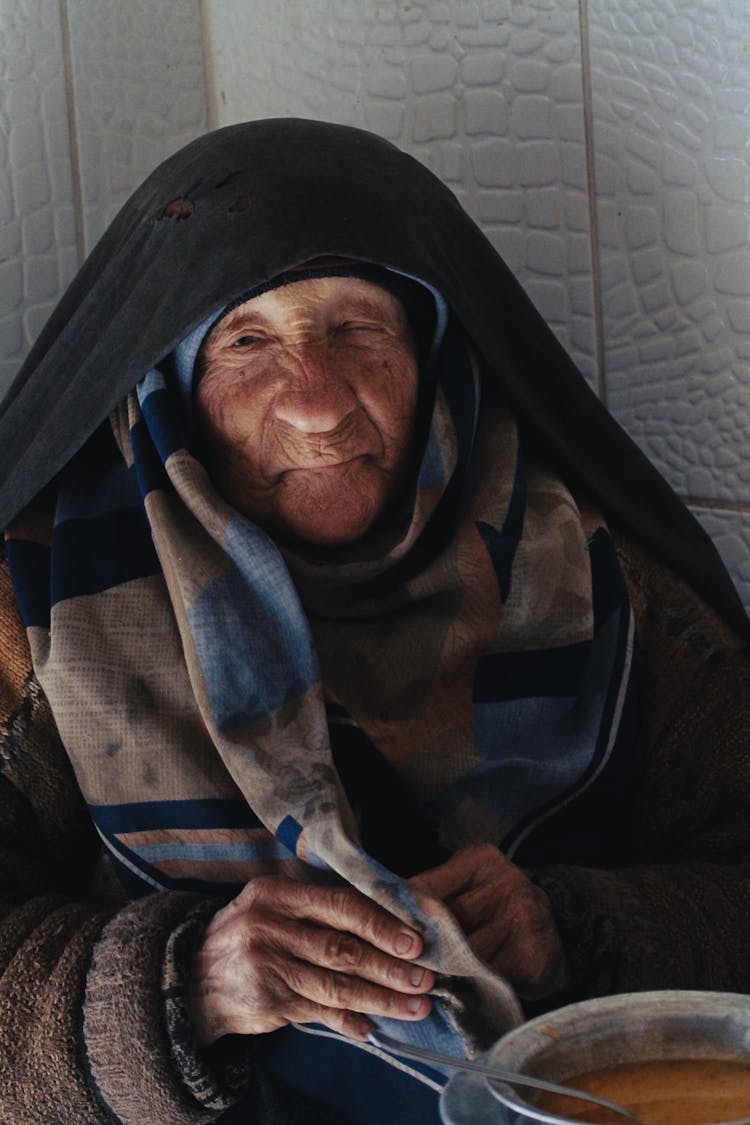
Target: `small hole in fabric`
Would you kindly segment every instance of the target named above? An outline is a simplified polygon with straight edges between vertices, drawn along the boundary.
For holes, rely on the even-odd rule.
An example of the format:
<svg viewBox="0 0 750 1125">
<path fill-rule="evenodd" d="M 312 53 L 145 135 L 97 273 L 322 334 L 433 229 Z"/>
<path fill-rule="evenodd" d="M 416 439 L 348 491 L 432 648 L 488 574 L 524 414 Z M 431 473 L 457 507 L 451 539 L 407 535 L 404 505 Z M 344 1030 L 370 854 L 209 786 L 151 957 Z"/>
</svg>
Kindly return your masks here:
<svg viewBox="0 0 750 1125">
<path fill-rule="evenodd" d="M 232 184 L 241 179 L 244 174 L 244 170 L 240 170 L 232 173 L 227 176 L 214 186 L 216 190 Z"/>
<path fill-rule="evenodd" d="M 162 214 L 162 218 L 171 218 L 177 215 L 178 221 L 187 219 L 193 214 L 194 206 L 191 202 L 181 197 L 177 197 L 166 205 Z"/>
<path fill-rule="evenodd" d="M 229 212 L 243 212 L 249 209 L 252 203 L 253 199 L 252 193 L 243 193 L 235 199 L 229 208 Z"/>
</svg>

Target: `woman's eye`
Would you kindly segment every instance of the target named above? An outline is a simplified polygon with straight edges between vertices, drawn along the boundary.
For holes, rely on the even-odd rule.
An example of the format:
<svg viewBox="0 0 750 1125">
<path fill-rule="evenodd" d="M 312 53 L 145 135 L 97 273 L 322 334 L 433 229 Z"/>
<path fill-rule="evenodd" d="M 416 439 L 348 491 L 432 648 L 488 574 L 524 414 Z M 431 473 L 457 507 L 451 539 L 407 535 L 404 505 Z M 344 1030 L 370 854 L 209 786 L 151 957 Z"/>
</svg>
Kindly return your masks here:
<svg viewBox="0 0 750 1125">
<path fill-rule="evenodd" d="M 356 335 L 362 333 L 371 333 L 380 331 L 380 326 L 374 323 L 352 322 L 345 322 L 336 328 L 337 333 Z"/>
<path fill-rule="evenodd" d="M 231 346 L 238 349 L 250 347 L 258 343 L 262 343 L 262 338 L 254 335 L 244 335 L 233 340 Z"/>
</svg>

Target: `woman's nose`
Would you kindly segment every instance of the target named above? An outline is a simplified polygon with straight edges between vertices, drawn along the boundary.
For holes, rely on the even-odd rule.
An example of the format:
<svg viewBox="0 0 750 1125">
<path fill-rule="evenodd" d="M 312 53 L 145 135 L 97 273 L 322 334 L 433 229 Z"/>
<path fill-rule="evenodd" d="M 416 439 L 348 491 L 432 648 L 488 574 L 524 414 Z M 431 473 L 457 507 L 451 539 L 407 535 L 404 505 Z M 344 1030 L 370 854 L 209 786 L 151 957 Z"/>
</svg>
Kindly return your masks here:
<svg viewBox="0 0 750 1125">
<path fill-rule="evenodd" d="M 287 385 L 276 400 L 275 414 L 278 419 L 302 432 L 318 434 L 335 430 L 356 407 L 356 398 L 346 379 L 335 362 L 327 362 L 325 355 L 319 353 L 302 358 Z"/>
</svg>

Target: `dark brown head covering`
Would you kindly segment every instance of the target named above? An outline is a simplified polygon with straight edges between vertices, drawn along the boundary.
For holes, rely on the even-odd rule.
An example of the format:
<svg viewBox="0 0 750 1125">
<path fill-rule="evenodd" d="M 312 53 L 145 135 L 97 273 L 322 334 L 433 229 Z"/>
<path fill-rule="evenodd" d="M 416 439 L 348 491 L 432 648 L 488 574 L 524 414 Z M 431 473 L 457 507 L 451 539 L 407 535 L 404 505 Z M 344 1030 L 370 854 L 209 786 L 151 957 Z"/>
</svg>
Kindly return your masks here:
<svg viewBox="0 0 750 1125">
<path fill-rule="evenodd" d="M 298 263 L 329 254 L 381 264 L 419 278 L 443 294 L 526 427 L 543 443 L 565 477 L 586 487 L 612 521 L 622 526 L 685 578 L 734 625 L 747 632 L 750 627 L 730 579 L 708 537 L 660 475 L 604 409 L 500 258 L 448 189 L 422 165 L 387 142 L 359 129 L 302 120 L 274 119 L 227 127 L 193 142 L 159 167 L 131 198 L 88 259 L 50 319 L 0 408 L 0 526 L 4 525 L 56 473 L 136 381 L 210 313 Z"/>
</svg>

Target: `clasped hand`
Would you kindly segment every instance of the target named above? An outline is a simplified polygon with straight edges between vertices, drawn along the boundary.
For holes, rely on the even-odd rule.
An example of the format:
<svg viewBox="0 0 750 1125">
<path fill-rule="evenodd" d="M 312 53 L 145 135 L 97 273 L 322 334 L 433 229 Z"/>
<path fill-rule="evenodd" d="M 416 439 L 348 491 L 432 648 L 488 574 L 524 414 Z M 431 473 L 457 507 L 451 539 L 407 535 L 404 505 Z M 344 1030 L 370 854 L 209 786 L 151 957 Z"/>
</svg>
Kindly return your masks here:
<svg viewBox="0 0 750 1125">
<path fill-rule="evenodd" d="M 194 964 L 191 1018 L 199 1043 L 210 1044 L 226 1033 L 259 1034 L 273 1031 L 291 1022 L 317 1022 L 349 1037 L 364 1041 L 374 1025 L 367 1015 L 419 1021 L 430 1012 L 434 973 L 414 963 L 424 950 L 421 935 L 351 887 L 308 885 L 277 875 L 253 879 L 234 900 L 217 912 L 208 927 Z M 408 881 L 414 890 L 441 900 L 454 914 L 475 953 L 513 983 L 523 996 L 547 995 L 566 984 L 566 963 L 547 897 L 494 847 L 483 845 L 460 850 L 447 862 Z"/>
<path fill-rule="evenodd" d="M 418 933 L 352 888 L 304 884 L 278 875 L 253 879 L 234 900 L 216 914 L 209 925 L 195 963 L 192 1021 L 200 1043 L 208 1044 L 226 1033 L 257 1034 L 269 1032 L 291 1022 L 317 1022 L 350 1037 L 364 1040 L 374 1025 L 362 1013 L 408 1020 L 423 1020 L 432 1005 L 426 994 L 434 983 L 434 974 L 412 962 L 423 952 L 423 942 Z"/>
</svg>

